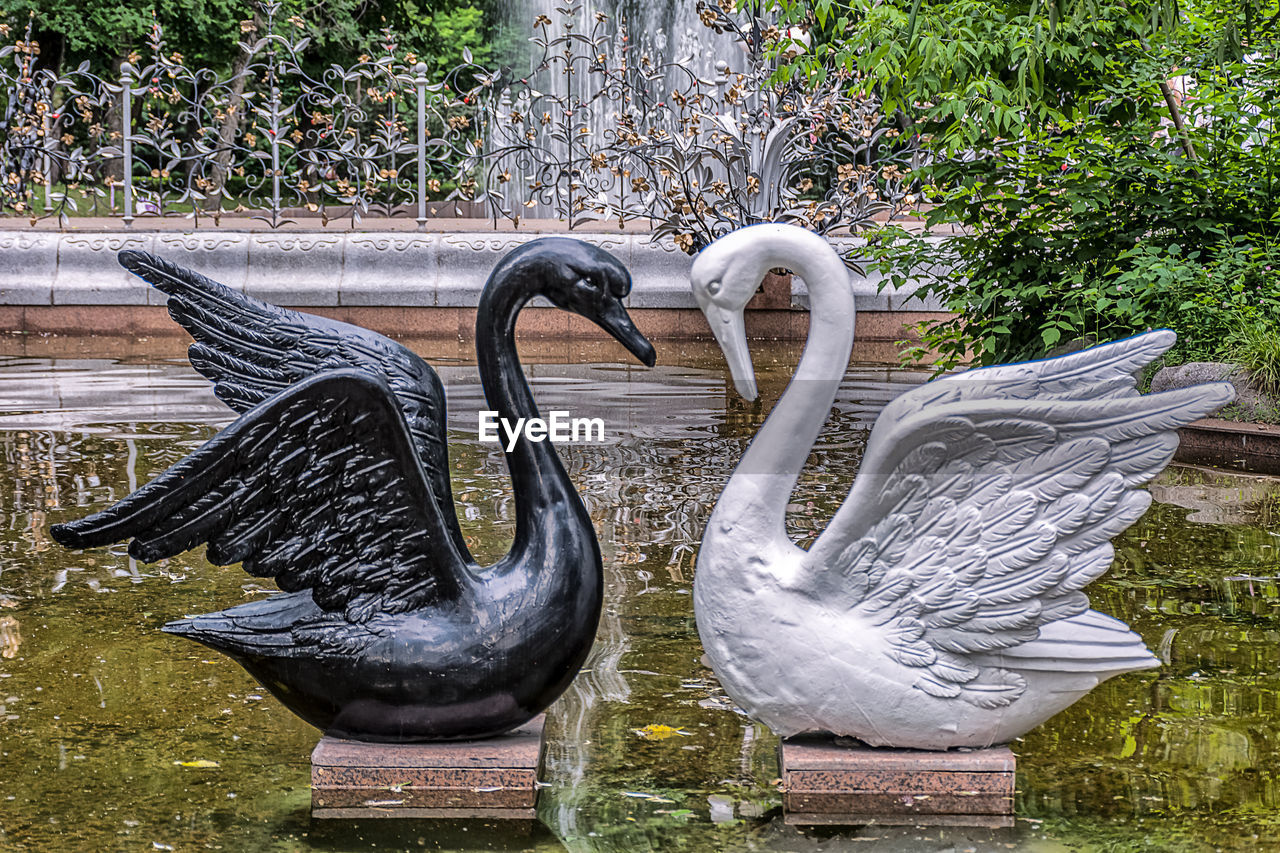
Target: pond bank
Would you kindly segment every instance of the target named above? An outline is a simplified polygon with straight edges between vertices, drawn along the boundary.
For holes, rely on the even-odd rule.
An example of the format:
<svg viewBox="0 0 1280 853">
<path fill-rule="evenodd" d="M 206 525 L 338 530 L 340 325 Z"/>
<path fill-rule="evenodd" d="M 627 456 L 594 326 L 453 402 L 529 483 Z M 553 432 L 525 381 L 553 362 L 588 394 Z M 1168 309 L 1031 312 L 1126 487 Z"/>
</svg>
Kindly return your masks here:
<svg viewBox="0 0 1280 853">
<path fill-rule="evenodd" d="M 744 404 L 733 394 L 714 344 L 660 344 L 661 364 L 651 371 L 626 360 L 571 366 L 525 363 L 540 404 L 603 413 L 613 442 L 564 446 L 564 459 L 600 532 L 606 575 L 606 604 L 596 649 L 581 675 L 549 714 L 540 819 L 526 838 L 432 826 L 428 846 L 441 849 L 595 853 L 650 849 L 792 851 L 1081 850 L 1250 851 L 1280 846 L 1280 726 L 1276 653 L 1280 606 L 1275 557 L 1275 490 L 1197 472 L 1168 471 L 1151 510 L 1116 541 L 1116 565 L 1088 589 L 1094 607 L 1126 621 L 1162 659 L 1161 669 L 1114 678 L 1014 746 L 1020 766 L 1014 828 L 881 826 L 811 829 L 788 826 L 779 811 L 777 737 L 738 714 L 702 661 L 689 599 L 696 549 L 714 498 L 790 377 L 797 344 L 760 348 L 760 406 Z M 287 712 L 237 665 L 158 631 L 165 620 L 267 595 L 272 585 L 189 552 L 157 566 L 133 562 L 122 549 L 65 552 L 48 541 L 48 526 L 99 509 L 171 464 L 234 417 L 184 360 L 109 364 L 100 353 L 46 363 L 30 358 L 0 366 L 0 475 L 9 486 L 0 511 L 0 725 L 5 741 L 0 788 L 0 847 L 6 850 L 227 849 L 265 851 L 418 849 L 424 830 L 413 822 L 315 824 L 309 817 L 309 753 L 320 735 Z M 474 413 L 484 394 L 474 367 L 440 364 L 448 394 L 454 491 L 470 546 L 487 561 L 504 552 L 514 532 L 503 453 L 476 440 Z M 847 494 L 871 422 L 887 400 L 921 375 L 851 372 L 789 510 L 789 535 L 810 542 Z M 1220 508 L 1227 492 L 1239 496 L 1230 515 L 1203 517 L 1203 501 Z M 583 342 L 573 361 L 601 359 L 594 342 Z M 447 358 L 465 348 L 437 340 L 430 351 Z M 679 731 L 658 741 L 643 734 L 654 725 Z M 180 339 L 154 340 L 181 357 Z"/>
<path fill-rule="evenodd" d="M 1257 474 L 1280 475 L 1280 426 L 1258 423 L 1240 422 L 1209 418 L 1199 420 L 1179 430 L 1180 445 L 1175 459 L 1185 463 L 1244 471 Z"/>
<path fill-rule="evenodd" d="M 554 232 L 476 230 L 452 232 L 365 231 L 205 231 L 145 230 L 129 229 L 56 232 L 44 230 L 0 230 L 0 330 L 36 334 L 157 336 L 180 333 L 163 310 L 163 296 L 118 266 L 114 254 L 123 249 L 149 251 L 196 270 L 232 288 L 277 304 L 296 307 L 398 336 L 469 337 L 478 298 L 490 270 L 500 257 L 520 244 Z M 626 302 L 641 329 L 652 338 L 678 340 L 708 337 L 709 332 L 688 288 L 688 272 L 693 259 L 667 241 L 652 243 L 647 232 L 575 233 L 571 235 L 599 246 L 619 257 L 632 272 L 634 287 Z M 860 340 L 890 342 L 909 336 L 907 326 L 942 315 L 938 303 L 913 297 L 914 288 L 881 287 L 878 274 L 853 275 L 852 280 L 859 315 L 857 335 Z M 807 333 L 807 290 L 802 280 L 793 279 L 789 293 L 769 294 L 764 305 L 749 311 L 748 331 L 755 338 L 802 340 Z M 522 329 L 531 337 L 591 338 L 603 334 L 593 326 L 536 304 L 522 316 Z M 851 237 L 832 240 L 844 251 L 855 251 L 865 242 Z M 896 348 L 885 347 L 884 360 L 896 363 Z"/>
</svg>

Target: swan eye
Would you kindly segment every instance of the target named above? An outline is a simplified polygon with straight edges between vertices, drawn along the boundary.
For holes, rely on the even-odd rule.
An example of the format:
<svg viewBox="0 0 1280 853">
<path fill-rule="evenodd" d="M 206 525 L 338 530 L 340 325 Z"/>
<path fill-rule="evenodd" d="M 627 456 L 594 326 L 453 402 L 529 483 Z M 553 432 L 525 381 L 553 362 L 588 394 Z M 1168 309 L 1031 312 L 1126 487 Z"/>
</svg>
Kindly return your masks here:
<svg viewBox="0 0 1280 853">
<path fill-rule="evenodd" d="M 713 297 L 717 297 L 722 289 L 722 281 L 717 279 L 710 282 L 706 285 L 706 289 L 709 295 Z"/>
</svg>

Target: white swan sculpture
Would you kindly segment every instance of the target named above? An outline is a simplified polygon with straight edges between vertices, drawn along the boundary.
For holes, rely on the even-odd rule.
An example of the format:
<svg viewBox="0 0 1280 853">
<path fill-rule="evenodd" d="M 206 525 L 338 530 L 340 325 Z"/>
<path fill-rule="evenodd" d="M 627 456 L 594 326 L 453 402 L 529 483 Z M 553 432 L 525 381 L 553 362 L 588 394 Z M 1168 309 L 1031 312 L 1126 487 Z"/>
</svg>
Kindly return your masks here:
<svg viewBox="0 0 1280 853">
<path fill-rule="evenodd" d="M 1140 397 L 1133 374 L 1173 344 L 1174 333 L 1160 330 L 1059 358 L 975 370 L 923 384 L 890 402 L 874 425 L 857 477 L 842 507 L 809 552 L 794 545 L 785 534 L 784 514 L 799 473 L 825 421 L 851 354 L 855 307 L 844 264 L 824 239 L 792 225 L 766 224 L 735 231 L 702 250 L 692 268 L 692 286 L 743 397 L 755 398 L 755 385 L 741 313 L 767 269 L 785 266 L 803 278 L 811 297 L 810 335 L 793 379 L 739 463 L 711 514 L 697 560 L 694 596 L 698 631 L 715 672 L 732 700 L 783 737 L 818 731 L 855 737 L 871 745 L 933 749 L 991 746 L 1022 735 L 1114 675 L 1158 666 L 1158 661 L 1124 623 L 1093 610 L 1081 588 L 1108 570 L 1114 556 L 1110 540 L 1144 514 L 1151 496 L 1137 487 L 1165 468 L 1177 447 L 1176 427 L 1216 410 L 1234 397 L 1230 384 L 1216 383 Z"/>
</svg>

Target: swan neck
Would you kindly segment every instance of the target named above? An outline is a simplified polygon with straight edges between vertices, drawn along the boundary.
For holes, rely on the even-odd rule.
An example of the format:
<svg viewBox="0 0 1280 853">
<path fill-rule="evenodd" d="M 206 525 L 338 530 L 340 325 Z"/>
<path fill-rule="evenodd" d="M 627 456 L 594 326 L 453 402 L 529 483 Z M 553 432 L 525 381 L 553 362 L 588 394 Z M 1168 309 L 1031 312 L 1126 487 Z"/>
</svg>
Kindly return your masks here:
<svg viewBox="0 0 1280 853">
<path fill-rule="evenodd" d="M 786 508 L 805 462 L 827 419 L 850 358 L 854 334 L 855 310 L 846 267 L 837 255 L 825 245 L 803 257 L 778 255 L 774 265 L 789 268 L 806 283 L 810 297 L 809 333 L 793 378 L 752 442 L 725 490 L 735 490 L 742 498 L 734 503 L 739 511 L 731 523 L 745 525 L 745 529 L 761 531 L 778 541 L 787 541 L 785 525 Z"/>
<path fill-rule="evenodd" d="M 521 431 L 510 450 L 507 435 L 500 424 L 504 421 L 514 426 L 521 419 L 539 418 L 540 414 L 523 372 L 515 343 L 515 330 L 518 313 L 537 292 L 528 275 L 515 275 L 513 284 L 490 281 L 482 294 L 477 312 L 476 341 L 479 374 L 488 406 L 500 418 L 498 434 L 511 478 L 516 512 L 516 528 L 512 549 L 505 561 L 524 560 L 530 550 L 540 548 L 541 538 L 532 534 L 548 507 L 567 502 L 580 508 L 577 517 L 586 518 L 585 508 L 550 441 L 531 442 Z M 567 522 L 567 515 L 559 523 Z"/>
</svg>

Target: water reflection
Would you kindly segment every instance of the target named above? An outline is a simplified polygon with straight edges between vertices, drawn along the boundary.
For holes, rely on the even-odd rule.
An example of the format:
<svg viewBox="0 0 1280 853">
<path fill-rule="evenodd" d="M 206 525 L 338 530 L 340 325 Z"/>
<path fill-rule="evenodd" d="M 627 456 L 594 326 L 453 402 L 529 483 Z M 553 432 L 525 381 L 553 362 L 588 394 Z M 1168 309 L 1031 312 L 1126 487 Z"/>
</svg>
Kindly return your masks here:
<svg viewBox="0 0 1280 853">
<path fill-rule="evenodd" d="M 701 661 L 689 596 L 700 530 L 721 487 L 789 376 L 790 362 L 759 359 L 764 403 L 744 404 L 727 390 L 719 362 L 684 358 L 649 372 L 626 365 L 535 365 L 529 370 L 540 407 L 605 418 L 610 442 L 564 447 L 562 455 L 600 533 L 606 572 L 606 608 L 597 643 L 582 675 L 550 713 L 541 824 L 522 829 L 464 824 L 311 824 L 307 757 L 317 735 L 274 703 L 238 666 L 201 648 L 157 633 L 159 624 L 181 614 L 221 608 L 272 589 L 233 568 L 214 568 L 196 554 L 139 566 L 120 548 L 81 554 L 66 553 L 48 540 L 48 525 L 107 505 L 171 464 L 231 419 L 201 378 L 182 363 L 138 364 L 25 358 L 0 360 L 0 453 L 9 486 L 0 498 L 0 849 L 293 849 L 780 850 L 1055 850 L 1080 847 L 1187 849 L 1280 847 L 1280 708 L 1280 597 L 1274 480 L 1226 481 L 1188 469 L 1176 469 L 1151 488 L 1160 503 L 1117 544 L 1117 568 L 1091 590 L 1096 606 L 1133 624 L 1166 664 L 1160 671 L 1115 679 L 1013 747 L 1020 757 L 1018 825 L 1010 829 L 874 826 L 832 829 L 787 826 L 781 818 L 774 736 L 737 714 Z M 831 419 L 795 494 L 788 525 L 798 542 L 812 539 L 844 498 L 876 412 L 916 377 L 869 369 L 850 371 Z M 440 370 L 449 390 L 453 478 L 464 534 L 482 562 L 505 552 L 515 522 L 500 451 L 476 442 L 474 411 L 481 403 L 474 367 L 451 363 Z M 654 724 L 680 731 L 662 739 L 640 735 Z"/>
</svg>

